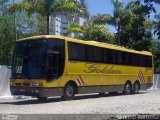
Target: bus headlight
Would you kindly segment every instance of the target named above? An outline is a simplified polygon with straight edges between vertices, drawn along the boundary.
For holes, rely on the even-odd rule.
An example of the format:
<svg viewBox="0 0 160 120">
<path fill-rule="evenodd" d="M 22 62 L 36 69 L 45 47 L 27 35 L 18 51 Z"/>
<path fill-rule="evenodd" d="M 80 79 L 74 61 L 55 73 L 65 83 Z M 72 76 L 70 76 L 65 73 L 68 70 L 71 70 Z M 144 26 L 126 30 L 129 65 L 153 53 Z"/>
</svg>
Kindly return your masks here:
<svg viewBox="0 0 160 120">
<path fill-rule="evenodd" d="M 40 83 L 31 83 L 31 86 L 37 87 L 41 87 L 43 85 Z"/>
<path fill-rule="evenodd" d="M 11 82 L 10 85 L 13 86 L 15 84 Z"/>
</svg>

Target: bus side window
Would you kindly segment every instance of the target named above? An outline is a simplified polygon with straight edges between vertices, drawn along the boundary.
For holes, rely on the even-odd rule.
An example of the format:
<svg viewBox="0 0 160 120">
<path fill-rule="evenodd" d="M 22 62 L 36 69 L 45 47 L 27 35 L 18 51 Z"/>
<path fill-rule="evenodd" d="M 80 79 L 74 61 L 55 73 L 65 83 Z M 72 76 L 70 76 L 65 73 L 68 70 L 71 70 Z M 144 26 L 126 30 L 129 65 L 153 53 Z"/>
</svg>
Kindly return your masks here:
<svg viewBox="0 0 160 120">
<path fill-rule="evenodd" d="M 107 49 L 103 49 L 104 62 L 105 63 L 109 63 L 109 54 L 108 56 L 109 51 Z"/>
<path fill-rule="evenodd" d="M 129 65 L 129 53 L 125 52 L 123 52 L 122 55 L 122 63 L 125 65 Z"/>
<path fill-rule="evenodd" d="M 118 51 L 118 64 L 122 65 L 123 62 L 122 58 L 122 54 L 124 54 L 120 51 Z"/>
<path fill-rule="evenodd" d="M 142 55 L 140 57 L 140 65 L 141 67 L 145 67 L 145 57 L 146 56 Z"/>
<path fill-rule="evenodd" d="M 94 58 L 95 62 L 103 62 L 102 57 L 102 49 L 97 47 L 95 47 L 94 50 Z"/>
<path fill-rule="evenodd" d="M 109 64 L 113 63 L 113 51 L 108 49 L 106 49 L 104 53 L 105 55 L 105 62 Z"/>
<path fill-rule="evenodd" d="M 132 60 L 131 64 L 134 66 L 139 66 L 139 56 L 135 54 L 132 54 Z"/>
<path fill-rule="evenodd" d="M 146 56 L 145 57 L 145 67 L 152 67 L 152 57 Z"/>
<path fill-rule="evenodd" d="M 95 61 L 94 56 L 94 47 L 92 46 L 87 46 L 87 51 L 86 49 L 87 53 L 87 61 L 90 62 L 94 62 Z"/>
<path fill-rule="evenodd" d="M 86 45 L 75 43 L 69 42 L 68 47 L 69 56 L 69 60 L 73 60 L 78 61 L 76 60 L 85 61 L 86 57 L 86 51 L 85 53 L 86 49 Z"/>
</svg>

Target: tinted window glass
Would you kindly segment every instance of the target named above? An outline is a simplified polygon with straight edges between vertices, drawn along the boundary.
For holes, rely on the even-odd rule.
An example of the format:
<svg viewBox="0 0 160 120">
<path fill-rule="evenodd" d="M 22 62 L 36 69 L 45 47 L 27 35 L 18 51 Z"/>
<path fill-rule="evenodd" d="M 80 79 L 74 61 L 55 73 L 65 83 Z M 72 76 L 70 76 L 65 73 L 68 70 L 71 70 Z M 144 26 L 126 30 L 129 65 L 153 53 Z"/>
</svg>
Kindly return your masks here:
<svg viewBox="0 0 160 120">
<path fill-rule="evenodd" d="M 103 62 L 103 61 L 102 58 L 103 60 L 102 55 L 102 49 L 100 48 L 95 47 L 94 52 L 95 61 L 98 62 Z"/>
<path fill-rule="evenodd" d="M 129 54 L 130 53 L 124 52 L 122 54 L 122 61 L 124 65 L 129 65 Z"/>
<path fill-rule="evenodd" d="M 104 49 L 104 62 L 107 63 L 111 63 L 109 64 L 113 63 L 113 51 L 108 49 Z"/>
<path fill-rule="evenodd" d="M 87 61 L 96 62 L 102 62 L 102 49 L 97 47 L 91 46 L 87 46 Z"/>
<path fill-rule="evenodd" d="M 122 52 L 120 51 L 118 51 L 118 64 L 122 64 L 123 63 L 122 58 Z"/>
<path fill-rule="evenodd" d="M 87 61 L 95 61 L 95 58 L 94 55 L 95 57 L 94 52 L 94 47 L 90 46 L 87 46 Z"/>
<path fill-rule="evenodd" d="M 69 42 L 69 48 L 68 46 L 69 52 L 69 60 L 80 60 L 90 62 L 98 62 L 110 64 L 126 65 L 133 66 L 151 67 L 152 65 L 152 57 L 148 56 L 141 55 L 133 53 L 126 52 L 122 51 L 115 50 L 104 48 L 102 48 L 94 46 L 85 45 L 77 43 L 73 43 Z"/>
<path fill-rule="evenodd" d="M 60 39 L 48 39 L 48 52 L 52 52 L 56 54 L 57 54 L 57 58 L 52 58 L 52 60 L 50 55 L 50 61 L 47 62 L 49 62 L 51 66 L 57 66 L 58 63 L 58 67 L 57 70 L 59 71 L 57 71 L 59 75 L 60 76 L 61 76 L 64 70 L 65 58 L 65 51 L 64 40 Z M 53 71 L 54 73 L 54 70 Z M 56 74 L 56 71 L 55 72 Z"/>
<path fill-rule="evenodd" d="M 146 56 L 145 59 L 145 66 L 148 67 L 152 67 L 152 57 Z"/>
<path fill-rule="evenodd" d="M 68 46 L 69 56 L 69 60 L 80 60 L 84 61 L 85 59 L 85 52 L 86 46 L 82 44 L 73 43 L 69 42 Z"/>
<path fill-rule="evenodd" d="M 42 39 L 37 39 L 39 40 L 31 40 L 18 42 L 16 45 L 13 63 L 12 76 L 16 78 L 18 74 L 19 78 L 35 79 L 44 78 L 45 76 L 45 72 L 43 68 L 42 67 L 43 62 L 45 61 L 45 57 L 47 49 L 47 41 Z"/>
<path fill-rule="evenodd" d="M 145 67 L 145 56 L 144 55 L 140 55 L 140 66 Z"/>
<path fill-rule="evenodd" d="M 139 55 L 135 54 L 132 54 L 131 60 L 132 58 L 131 63 L 131 65 L 135 66 L 139 66 L 139 61 L 140 63 L 139 59 Z"/>
</svg>

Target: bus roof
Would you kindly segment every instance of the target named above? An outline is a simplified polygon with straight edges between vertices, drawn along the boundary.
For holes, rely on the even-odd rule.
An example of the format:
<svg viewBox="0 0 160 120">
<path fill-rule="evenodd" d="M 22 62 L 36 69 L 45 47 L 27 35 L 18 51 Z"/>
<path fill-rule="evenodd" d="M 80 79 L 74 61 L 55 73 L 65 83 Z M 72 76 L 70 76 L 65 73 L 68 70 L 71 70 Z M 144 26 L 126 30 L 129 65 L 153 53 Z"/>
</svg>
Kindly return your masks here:
<svg viewBox="0 0 160 120">
<path fill-rule="evenodd" d="M 78 43 L 89 45 L 100 47 L 111 49 L 116 50 L 128 52 L 139 54 L 147 55 L 152 56 L 152 53 L 147 51 L 139 51 L 130 49 L 120 46 L 106 43 L 94 41 L 87 40 L 83 40 L 72 38 L 62 36 L 54 35 L 41 35 L 37 36 L 34 36 L 21 39 L 17 40 L 17 42 L 22 41 L 28 40 L 31 39 L 33 40 L 47 38 L 54 38 L 65 39 L 67 41 Z"/>
</svg>

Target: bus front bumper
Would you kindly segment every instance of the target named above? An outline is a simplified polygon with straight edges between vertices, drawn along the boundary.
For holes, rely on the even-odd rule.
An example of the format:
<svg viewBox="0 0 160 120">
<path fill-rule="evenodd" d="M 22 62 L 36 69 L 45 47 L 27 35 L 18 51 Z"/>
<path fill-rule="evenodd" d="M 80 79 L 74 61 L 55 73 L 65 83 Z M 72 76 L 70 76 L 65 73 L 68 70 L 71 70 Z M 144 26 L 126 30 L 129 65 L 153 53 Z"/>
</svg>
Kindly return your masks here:
<svg viewBox="0 0 160 120">
<path fill-rule="evenodd" d="M 63 88 L 49 88 L 35 87 L 31 87 L 17 86 L 11 86 L 10 88 L 12 95 L 22 95 L 29 96 L 44 97 L 58 96 L 62 96 L 63 94 Z"/>
</svg>

